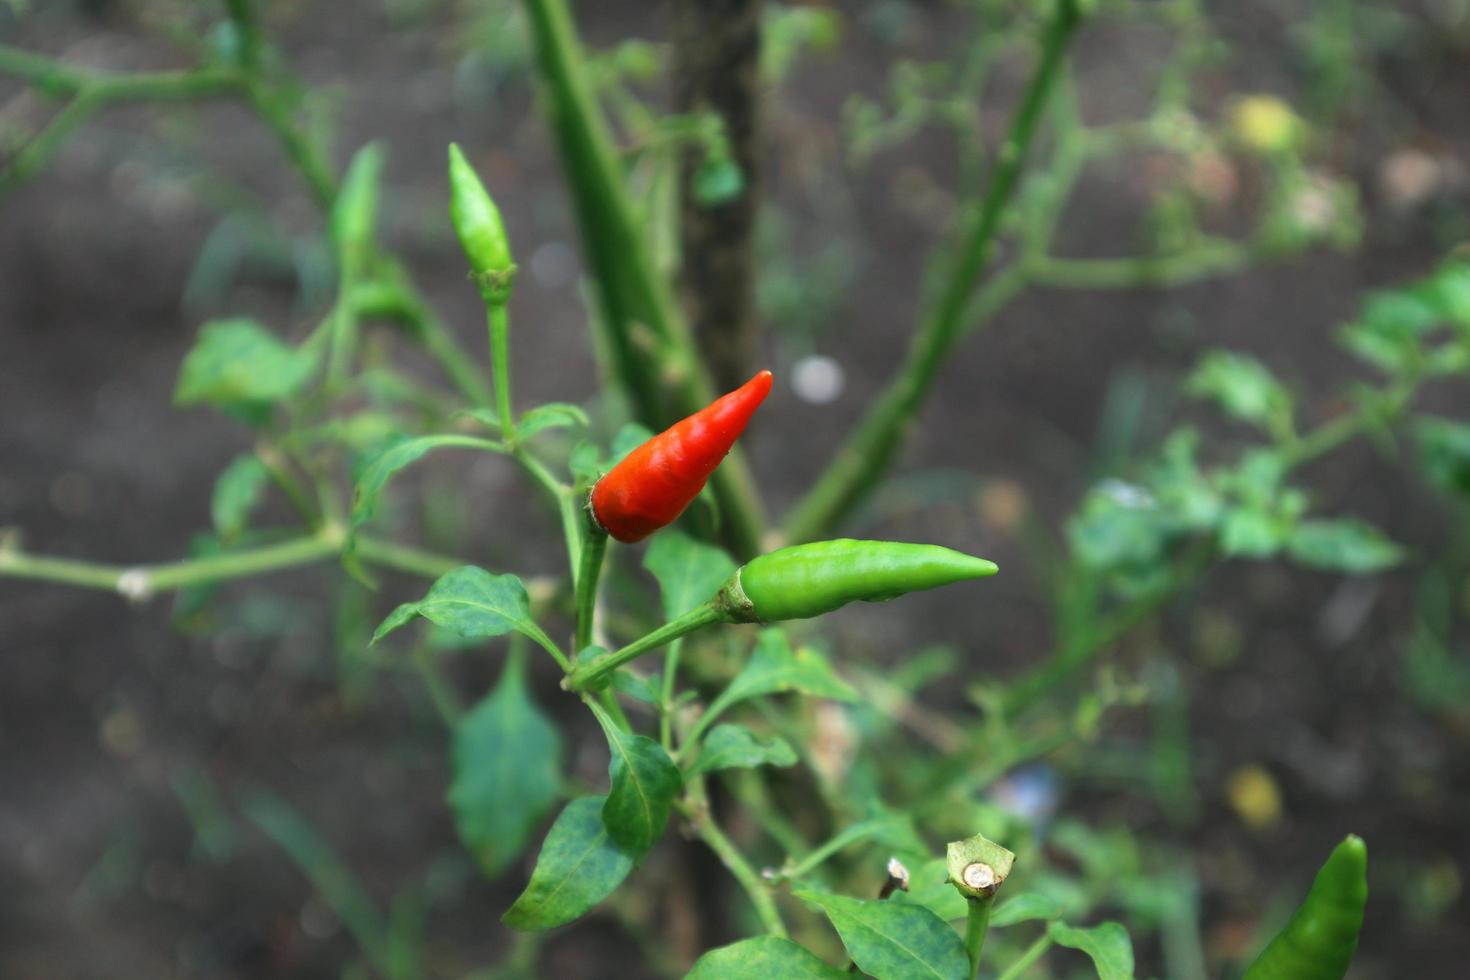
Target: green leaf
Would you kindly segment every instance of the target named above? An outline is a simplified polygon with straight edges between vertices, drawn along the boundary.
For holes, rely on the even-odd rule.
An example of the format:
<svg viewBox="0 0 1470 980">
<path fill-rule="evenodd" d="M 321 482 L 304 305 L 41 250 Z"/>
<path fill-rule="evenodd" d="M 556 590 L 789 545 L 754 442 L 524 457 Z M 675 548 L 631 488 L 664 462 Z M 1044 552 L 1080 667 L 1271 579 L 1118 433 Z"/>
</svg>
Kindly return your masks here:
<svg viewBox="0 0 1470 980">
<path fill-rule="evenodd" d="M 528 594 L 521 580 L 513 575 L 494 575 L 476 566 L 463 566 L 446 574 L 436 581 L 422 600 L 401 605 L 386 618 L 373 635 L 373 644 L 418 616 L 467 638 L 488 638 L 516 631 L 540 642 L 549 643 L 539 626 L 531 619 Z"/>
<path fill-rule="evenodd" d="M 530 880 L 525 889 L 500 920 L 512 928 L 525 931 L 548 929 L 577 919 L 616 889 L 632 869 L 635 858 L 613 844 L 602 821 L 603 797 L 589 796 L 572 801 L 563 810 L 547 834 Z"/>
<path fill-rule="evenodd" d="M 263 501 L 270 477 L 269 471 L 255 454 L 244 454 L 235 458 L 217 478 L 211 498 L 211 518 L 221 540 L 227 543 L 234 541 L 246 530 L 251 515 Z"/>
<path fill-rule="evenodd" d="M 1470 424 L 1449 419 L 1426 416 L 1415 420 L 1414 430 L 1424 467 L 1430 478 L 1444 488 L 1470 497 Z"/>
<path fill-rule="evenodd" d="M 268 417 L 271 406 L 290 398 L 301 390 L 316 371 L 318 360 L 315 350 L 291 348 L 254 320 L 237 318 L 212 321 L 203 325 L 196 343 L 184 359 L 173 397 L 176 405 L 211 404 L 258 425 Z"/>
<path fill-rule="evenodd" d="M 1092 958 L 1100 980 L 1133 980 L 1134 957 L 1130 939 L 1125 928 L 1117 922 L 1107 922 L 1091 928 L 1074 928 L 1060 921 L 1053 921 L 1048 926 L 1048 935 L 1056 944 L 1082 951 Z"/>
<path fill-rule="evenodd" d="M 385 153 L 381 142 L 372 142 L 361 148 L 354 156 L 345 173 L 331 212 L 329 223 L 340 261 L 345 266 L 359 267 L 374 245 L 382 171 L 385 163 Z"/>
<path fill-rule="evenodd" d="M 881 980 L 907 980 L 911 978 L 940 978 L 944 980 L 965 980 L 970 976 L 968 957 L 961 939 L 953 928 L 929 910 L 920 906 L 893 902 L 858 899 L 797 888 L 794 893 L 797 897 L 821 909 L 838 932 L 854 963 L 863 971 Z"/>
<path fill-rule="evenodd" d="M 648 704 L 657 704 L 661 702 L 660 674 L 656 672 L 645 677 L 635 673 L 630 669 L 620 669 L 611 674 L 611 686 L 619 692 Z M 595 651 L 601 648 L 587 648 Z"/>
<path fill-rule="evenodd" d="M 711 598 L 734 573 L 737 566 L 727 553 L 718 547 L 700 542 L 675 529 L 667 529 L 653 539 L 646 552 L 643 562 L 644 567 L 656 577 L 660 587 L 665 619 L 673 619 Z"/>
<path fill-rule="evenodd" d="M 1229 511 L 1220 528 L 1220 547 L 1223 554 L 1232 557 L 1263 558 L 1275 554 L 1283 544 L 1284 532 L 1279 521 L 1271 514 L 1252 508 L 1239 508 Z"/>
<path fill-rule="evenodd" d="M 646 427 L 637 423 L 627 423 L 621 427 L 614 437 L 611 448 L 611 456 L 607 464 L 608 469 L 620 462 L 637 447 L 652 438 L 654 433 Z"/>
<path fill-rule="evenodd" d="M 497 411 L 486 407 L 463 410 L 455 413 L 454 418 L 462 417 L 474 420 L 497 434 L 501 433 L 501 421 Z"/>
<path fill-rule="evenodd" d="M 843 980 L 851 975 L 828 964 L 806 949 L 791 940 L 767 935 L 744 940 L 712 950 L 701 956 L 687 976 L 686 980 L 797 980 Z"/>
<path fill-rule="evenodd" d="M 796 751 L 784 740 L 777 735 L 763 741 L 746 727 L 738 724 L 721 724 L 712 729 L 704 740 L 700 755 L 690 770 L 691 775 L 725 768 L 753 768 L 765 765 L 782 767 L 794 765 L 797 761 Z"/>
<path fill-rule="evenodd" d="M 813 696 L 851 702 L 859 700 L 856 691 L 837 676 L 822 655 L 812 648 L 804 647 L 793 653 L 785 633 L 779 629 L 766 629 L 761 632 L 754 654 L 743 670 L 707 709 L 709 714 L 718 714 L 737 702 L 762 695 L 781 692 L 799 692 Z"/>
<path fill-rule="evenodd" d="M 1054 919 L 1062 914 L 1062 909 L 1056 900 L 1046 895 L 1034 892 L 1022 892 L 998 904 L 990 917 L 990 926 L 996 928 L 1008 926 L 1028 921 Z"/>
<path fill-rule="evenodd" d="M 575 486 L 582 489 L 589 487 L 599 478 L 603 471 L 597 447 L 592 442 L 582 441 L 574 447 L 568 459 L 568 468 L 573 477 Z"/>
<path fill-rule="evenodd" d="M 966 918 L 968 911 L 968 901 L 949 883 L 947 863 L 944 858 L 928 859 L 923 864 L 910 868 L 910 883 L 908 891 L 896 891 L 889 900 L 922 906 L 928 909 L 941 919 L 950 922 Z"/>
<path fill-rule="evenodd" d="M 453 737 L 453 778 L 447 797 L 461 839 L 487 874 L 495 877 L 520 854 L 532 834 L 559 795 L 562 752 L 560 733 L 530 699 L 519 657 L 510 658 L 495 689 L 457 723 Z"/>
<path fill-rule="evenodd" d="M 693 195 L 698 203 L 707 207 L 727 203 L 740 197 L 745 187 L 744 175 L 738 164 L 726 157 L 706 159 L 696 171 L 692 183 Z"/>
<path fill-rule="evenodd" d="M 350 524 L 354 529 L 369 520 L 374 514 L 379 496 L 386 485 L 395 474 L 434 449 L 446 447 L 474 448 L 499 452 L 501 448 L 495 442 L 459 435 L 444 434 L 404 439 L 389 446 L 368 462 L 356 477 Z"/>
<path fill-rule="evenodd" d="M 609 774 L 612 787 L 601 813 L 611 838 L 626 851 L 640 857 L 648 851 L 664 832 L 674 797 L 682 787 L 682 778 L 677 766 L 658 742 L 650 738 L 625 731 L 594 702 L 589 702 L 606 736 L 610 751 Z"/>
<path fill-rule="evenodd" d="M 1289 392 L 1262 363 L 1251 357 L 1226 351 L 1212 351 L 1206 355 L 1185 383 L 1185 390 L 1192 396 L 1214 400 L 1230 415 L 1243 421 L 1269 428 L 1290 421 L 1292 399 Z"/>
<path fill-rule="evenodd" d="M 556 428 L 586 428 L 590 423 L 585 411 L 576 405 L 567 403 L 547 403 L 534 408 L 524 413 L 517 424 L 517 433 L 520 438 L 528 438 L 541 431 Z"/>
<path fill-rule="evenodd" d="M 388 962 L 387 925 L 379 909 L 360 881 L 311 824 L 286 802 L 273 794 L 261 792 L 248 797 L 241 806 L 247 817 L 281 848 L 302 871 L 373 962 L 381 969 Z"/>
<path fill-rule="evenodd" d="M 1300 563 L 1317 568 L 1355 573 L 1365 573 L 1379 571 L 1399 563 L 1404 555 L 1403 550 L 1375 527 L 1355 519 L 1311 519 L 1298 523 L 1287 544 L 1290 555 Z"/>
</svg>

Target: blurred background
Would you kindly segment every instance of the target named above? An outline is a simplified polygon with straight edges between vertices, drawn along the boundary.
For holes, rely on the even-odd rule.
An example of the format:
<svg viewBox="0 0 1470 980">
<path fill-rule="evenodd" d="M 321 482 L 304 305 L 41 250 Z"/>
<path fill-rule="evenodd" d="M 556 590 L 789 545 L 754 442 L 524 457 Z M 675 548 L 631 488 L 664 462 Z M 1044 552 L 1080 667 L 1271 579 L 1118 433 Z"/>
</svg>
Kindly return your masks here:
<svg viewBox="0 0 1470 980">
<path fill-rule="evenodd" d="M 1019 675 L 1051 649 L 1059 605 L 1052 573 L 1072 516 L 1099 480 L 1124 476 L 1184 422 L 1222 452 L 1249 433 L 1180 390 L 1204 351 L 1222 347 L 1254 356 L 1291 387 L 1306 420 L 1337 414 L 1365 371 L 1335 340 L 1371 291 L 1420 279 L 1470 236 L 1470 7 L 1464 0 L 1241 0 L 1156 6 L 1087 24 L 1073 52 L 1078 114 L 1091 126 L 1144 119 L 1149 138 L 1088 163 L 1061 208 L 1051 252 L 1086 259 L 1128 256 L 1200 230 L 1241 240 L 1273 222 L 1296 221 L 1291 242 L 1162 287 L 1036 283 L 1014 297 L 948 361 L 890 479 L 843 528 L 856 536 L 941 541 L 997 560 L 1005 572 L 979 594 L 940 591 L 897 606 L 845 610 L 823 625 L 839 661 L 881 665 L 945 644 L 961 680 L 919 697 L 962 714 L 964 686 Z M 376 595 L 313 568 L 135 606 L 112 594 L 0 577 L 0 975 L 11 977 L 317 977 L 361 970 L 350 924 L 236 803 L 261 789 L 286 802 L 332 847 L 421 952 L 426 975 L 460 976 L 505 962 L 518 942 L 497 920 L 525 878 L 485 881 L 459 844 L 446 804 L 447 738 L 416 675 L 362 653 L 365 628 L 423 583 L 389 575 Z M 1351 830 L 1369 841 L 1372 897 L 1354 977 L 1456 977 L 1470 955 L 1465 876 L 1470 855 L 1470 537 L 1465 500 L 1436 489 L 1400 443 L 1358 440 L 1309 465 L 1297 480 L 1324 512 L 1361 515 L 1406 549 L 1406 561 L 1381 575 L 1352 576 L 1275 561 L 1221 562 L 1109 650 L 1118 683 L 1140 692 L 1082 748 L 1043 762 L 1000 786 L 1182 873 L 1199 910 L 1197 931 L 1136 930 L 1140 975 L 1171 975 L 1183 942 L 1211 967 L 1240 955 L 1263 908 L 1299 893 L 1334 842 Z M 255 115 L 229 97 L 108 106 L 65 132 L 39 167 L 33 149 L 65 101 L 0 71 L 0 529 L 19 529 L 33 551 L 127 565 L 181 557 L 211 521 L 210 488 L 252 435 L 222 413 L 171 406 L 179 364 L 206 319 L 246 314 L 298 338 L 323 314 L 337 282 L 311 190 Z M 956 190 L 987 166 L 965 137 L 995 139 L 1026 76 L 1038 4 L 857 0 L 845 4 L 765 5 L 754 167 L 732 168 L 716 140 L 699 174 L 712 200 L 756 178 L 754 364 L 775 369 L 778 385 L 745 441 L 768 507 L 778 515 L 799 497 L 893 371 L 911 335 L 927 257 L 963 204 Z M 382 235 L 468 350 L 483 358 L 483 316 L 446 221 L 445 144 L 462 144 L 502 207 L 522 271 L 511 308 L 517 401 L 580 402 L 613 419 L 626 409 L 601 395 L 575 228 L 555 149 L 537 111 L 520 7 L 500 0 L 282 0 L 262 6 L 274 53 L 304 87 L 297 113 L 331 148 L 334 169 L 370 139 L 387 146 Z M 499 462 L 447 456 L 404 477 L 383 524 L 446 552 L 525 575 L 559 571 L 556 532 L 516 472 Z M 0 44 L 99 72 L 186 69 L 227 43 L 215 5 L 147 0 L 0 0 Z M 638 872 L 651 887 L 522 953 L 539 976 L 652 976 L 648 943 L 694 951 L 735 935 L 726 919 L 687 922 L 653 887 L 720 870 L 671 843 Z M 672 5 L 604 0 L 574 5 L 623 137 L 636 143 L 640 113 L 668 110 Z M 964 72 L 989 16 L 1014 34 L 989 63 L 984 103 L 974 111 Z M 463 656 L 448 665 L 457 691 L 474 699 L 495 679 L 499 659 Z M 1422 403 L 1439 415 L 1465 417 L 1464 388 L 1429 386 Z M 594 781 L 605 760 L 572 735 L 572 768 Z M 535 677 L 539 700 L 572 723 L 550 673 Z M 1265 157 L 1286 126 L 1290 165 Z"/>
</svg>

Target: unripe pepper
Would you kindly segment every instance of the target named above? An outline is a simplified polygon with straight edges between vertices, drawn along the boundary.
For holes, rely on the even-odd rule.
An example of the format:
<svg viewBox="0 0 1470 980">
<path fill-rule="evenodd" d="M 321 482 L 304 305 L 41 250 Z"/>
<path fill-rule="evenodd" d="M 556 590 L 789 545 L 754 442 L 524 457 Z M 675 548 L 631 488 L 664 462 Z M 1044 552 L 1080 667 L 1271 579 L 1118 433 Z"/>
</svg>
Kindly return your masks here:
<svg viewBox="0 0 1470 980">
<path fill-rule="evenodd" d="M 763 370 L 739 388 L 638 446 L 595 484 L 590 495 L 590 510 L 598 525 L 614 538 L 625 543 L 636 542 L 674 521 L 701 491 L 709 477 L 727 454 L 771 389 L 772 372 Z"/>
<path fill-rule="evenodd" d="M 1346 973 L 1356 948 L 1367 898 L 1366 847 L 1361 838 L 1350 834 L 1332 853 L 1319 871 L 1309 893 L 1287 926 L 1274 938 L 1245 972 L 1243 980 L 1340 980 Z"/>
<path fill-rule="evenodd" d="M 771 622 L 816 617 L 854 601 L 880 602 L 908 593 L 995 574 L 999 570 L 993 562 L 936 545 L 838 539 L 786 547 L 754 559 L 738 570 L 719 595 L 719 602 L 728 616 L 735 621 Z"/>
<path fill-rule="evenodd" d="M 451 222 L 469 263 L 473 275 L 488 300 L 508 294 L 515 270 L 506 233 L 498 208 L 457 144 L 450 143 L 449 150 L 450 208 Z"/>
</svg>

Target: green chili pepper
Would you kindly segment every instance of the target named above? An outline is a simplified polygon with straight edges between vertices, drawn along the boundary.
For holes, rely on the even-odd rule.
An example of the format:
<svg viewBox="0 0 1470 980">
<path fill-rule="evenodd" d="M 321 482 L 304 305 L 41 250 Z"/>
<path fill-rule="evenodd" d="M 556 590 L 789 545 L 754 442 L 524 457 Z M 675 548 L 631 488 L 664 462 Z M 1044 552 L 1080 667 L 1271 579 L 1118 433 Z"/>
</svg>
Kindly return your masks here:
<svg viewBox="0 0 1470 980">
<path fill-rule="evenodd" d="M 854 601 L 880 602 L 908 593 L 995 574 L 999 568 L 992 562 L 936 545 L 838 539 L 787 547 L 759 557 L 743 566 L 723 589 L 718 600 L 727 616 L 733 621 L 768 622 L 816 617 Z"/>
<path fill-rule="evenodd" d="M 1367 897 L 1366 866 L 1367 861 L 1366 846 L 1361 838 L 1350 834 L 1333 852 L 1321 868 L 1306 898 L 1286 927 L 1274 938 L 1245 972 L 1243 980 L 1342 980 L 1356 949 Z"/>
<path fill-rule="evenodd" d="M 451 221 L 475 278 L 488 300 L 508 293 L 511 279 L 515 271 L 508 240 L 498 208 L 457 144 L 451 143 L 449 149 L 450 207 Z"/>
</svg>

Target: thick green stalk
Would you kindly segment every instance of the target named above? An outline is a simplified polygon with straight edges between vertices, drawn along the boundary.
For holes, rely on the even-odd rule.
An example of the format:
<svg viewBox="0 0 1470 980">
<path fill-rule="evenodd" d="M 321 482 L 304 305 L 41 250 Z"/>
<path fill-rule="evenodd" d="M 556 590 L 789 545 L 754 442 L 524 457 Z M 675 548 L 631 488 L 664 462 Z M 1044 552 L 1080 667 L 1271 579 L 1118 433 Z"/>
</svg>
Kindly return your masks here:
<svg viewBox="0 0 1470 980">
<path fill-rule="evenodd" d="M 643 231 L 628 201 L 611 134 L 584 75 L 581 50 L 565 0 L 524 0 L 533 39 L 548 119 L 559 148 L 582 235 L 584 251 L 594 280 L 616 373 L 633 400 L 642 421 L 658 430 L 712 402 L 713 389 L 670 291 L 650 259 Z M 726 536 L 742 558 L 759 552 L 765 522 L 755 484 L 738 450 L 717 469 L 710 482 L 721 510 Z"/>
<path fill-rule="evenodd" d="M 510 383 L 508 310 L 504 301 L 493 301 L 487 303 L 487 313 L 493 386 L 497 409 L 501 421 L 502 437 L 512 446 L 516 445 L 515 430 L 515 420 L 513 415 Z"/>
<path fill-rule="evenodd" d="M 969 958 L 971 979 L 978 976 L 980 959 L 989 924 L 990 917 L 994 902 L 994 894 L 980 898 L 969 898 L 965 940 L 965 946 Z"/>
<path fill-rule="evenodd" d="M 563 686 L 572 691 L 583 691 L 593 686 L 610 672 L 643 654 L 675 639 L 714 623 L 725 621 L 725 614 L 713 604 L 703 604 L 676 618 L 615 652 L 599 658 L 589 664 L 577 665 L 563 682 Z"/>
<path fill-rule="evenodd" d="M 1041 56 L 997 158 L 996 168 L 985 195 L 962 231 L 962 246 L 943 279 L 937 300 L 914 338 L 899 374 L 875 403 L 816 484 L 793 511 L 784 528 L 786 542 L 797 543 L 818 539 L 836 527 L 880 478 L 900 446 L 909 423 L 917 413 L 954 344 L 963 336 L 976 281 L 989 263 L 1001 221 L 1013 196 L 1025 157 L 1062 66 L 1063 55 L 1081 19 L 1076 0 L 1061 0 L 1043 38 Z"/>
</svg>

